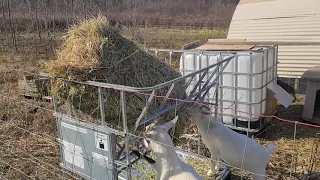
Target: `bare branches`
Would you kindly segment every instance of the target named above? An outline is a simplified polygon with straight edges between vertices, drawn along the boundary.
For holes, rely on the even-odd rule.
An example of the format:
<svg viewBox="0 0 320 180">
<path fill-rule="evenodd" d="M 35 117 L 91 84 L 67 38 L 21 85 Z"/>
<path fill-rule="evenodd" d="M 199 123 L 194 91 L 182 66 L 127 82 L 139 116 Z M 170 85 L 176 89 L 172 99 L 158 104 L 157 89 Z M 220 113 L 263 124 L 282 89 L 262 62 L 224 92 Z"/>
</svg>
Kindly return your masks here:
<svg viewBox="0 0 320 180">
<path fill-rule="evenodd" d="M 14 27 L 17 27 L 17 31 L 34 31 L 38 32 L 39 39 L 41 39 L 41 33 L 56 30 L 64 30 L 77 19 L 86 18 L 89 16 L 94 16 L 100 13 L 108 15 L 109 19 L 116 21 L 120 21 L 125 25 L 135 24 L 137 26 L 145 27 L 146 25 L 151 26 L 182 27 L 186 27 L 190 26 L 200 28 L 208 28 L 212 29 L 219 28 L 227 28 L 231 20 L 233 12 L 237 4 L 237 0 L 230 0 L 221 2 L 217 0 L 205 0 L 201 1 L 195 0 L 191 0 L 177 1 L 173 3 L 169 0 L 138 0 L 134 1 L 114 0 L 65 0 L 61 1 L 45 0 L 27 0 L 23 1 L 13 0 L 1 0 L 2 19 L 3 29 L 9 28 L 7 24 L 8 18 L 5 12 L 11 11 L 11 21 Z M 7 2 L 10 2 L 9 7 L 7 6 Z"/>
</svg>

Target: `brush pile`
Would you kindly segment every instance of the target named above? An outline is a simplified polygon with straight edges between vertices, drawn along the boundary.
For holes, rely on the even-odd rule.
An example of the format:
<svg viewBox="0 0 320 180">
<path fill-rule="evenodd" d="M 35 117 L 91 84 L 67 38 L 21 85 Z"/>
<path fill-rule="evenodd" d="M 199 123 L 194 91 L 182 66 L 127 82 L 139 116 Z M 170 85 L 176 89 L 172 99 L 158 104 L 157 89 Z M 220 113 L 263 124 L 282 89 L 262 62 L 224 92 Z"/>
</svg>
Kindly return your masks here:
<svg viewBox="0 0 320 180">
<path fill-rule="evenodd" d="M 69 29 L 60 49 L 57 53 L 56 60 L 46 63 L 46 69 L 50 75 L 56 78 L 52 91 L 55 95 L 65 100 L 69 99 L 75 108 L 80 110 L 84 113 L 96 118 L 100 116 L 98 100 L 98 88 L 76 83 L 73 81 L 93 81 L 135 87 L 149 87 L 157 85 L 176 78 L 182 76 L 154 56 L 146 52 L 136 44 L 126 38 L 116 29 L 109 25 L 108 21 L 105 17 L 99 16 L 99 17 L 83 21 Z M 111 125 L 118 126 L 122 126 L 121 119 L 120 94 L 119 90 L 107 89 L 104 93 L 105 103 L 106 122 Z M 126 93 L 126 107 L 129 130 L 131 129 L 146 103 L 147 96 L 134 93 Z M 175 85 L 174 89 L 170 96 L 176 98 L 185 98 L 184 84 L 180 83 Z M 163 101 L 163 98 L 158 98 L 152 104 L 148 110 L 148 114 L 154 113 Z M 156 95 L 164 95 L 170 87 L 156 91 Z M 177 102 L 168 101 L 166 106 Z M 184 121 L 179 121 L 182 129 Z M 177 125 L 176 132 L 180 131 Z M 60 80 L 67 79 L 72 81 Z"/>
</svg>

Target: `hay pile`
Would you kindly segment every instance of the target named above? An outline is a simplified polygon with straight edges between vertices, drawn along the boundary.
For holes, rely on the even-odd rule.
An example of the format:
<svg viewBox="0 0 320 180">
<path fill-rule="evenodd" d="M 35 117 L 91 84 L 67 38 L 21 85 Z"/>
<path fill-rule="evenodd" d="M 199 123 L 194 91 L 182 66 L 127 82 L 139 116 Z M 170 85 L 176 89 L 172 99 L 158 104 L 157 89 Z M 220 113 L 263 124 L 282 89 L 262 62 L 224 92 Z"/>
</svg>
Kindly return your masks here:
<svg viewBox="0 0 320 180">
<path fill-rule="evenodd" d="M 99 117 L 98 98 L 98 93 L 97 88 L 57 79 L 62 78 L 77 81 L 95 81 L 135 87 L 150 87 L 177 78 L 181 75 L 159 60 L 155 57 L 141 49 L 138 45 L 123 37 L 119 31 L 109 25 L 108 21 L 105 17 L 99 16 L 99 17 L 83 21 L 77 25 L 70 28 L 60 49 L 57 54 L 56 60 L 46 63 L 46 69 L 51 76 L 58 77 L 52 88 L 52 92 L 59 97 L 65 100 L 69 98 L 72 102 L 74 107 L 93 117 Z M 123 124 L 118 120 L 121 119 L 120 104 L 120 92 L 108 88 L 105 93 L 105 105 L 106 119 L 107 123 L 117 126 L 121 126 Z M 141 111 L 145 105 L 147 96 L 131 93 L 127 93 L 126 99 L 127 103 L 127 111 L 129 130 L 132 128 Z M 170 97 L 181 98 L 185 97 L 184 84 L 181 83 L 176 85 Z M 148 114 L 152 113 L 158 108 L 163 99 L 157 99 L 150 107 Z M 157 90 L 156 95 L 164 95 L 169 87 L 165 90 Z M 167 102 L 173 104 L 174 102 Z"/>
</svg>

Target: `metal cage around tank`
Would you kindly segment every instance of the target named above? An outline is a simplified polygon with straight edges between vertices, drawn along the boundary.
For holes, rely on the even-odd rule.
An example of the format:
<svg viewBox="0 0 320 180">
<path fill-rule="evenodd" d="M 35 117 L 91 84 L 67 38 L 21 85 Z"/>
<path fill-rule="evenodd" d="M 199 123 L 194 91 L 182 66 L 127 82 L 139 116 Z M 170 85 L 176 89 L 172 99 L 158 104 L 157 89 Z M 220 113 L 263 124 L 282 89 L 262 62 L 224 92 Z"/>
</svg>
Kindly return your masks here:
<svg viewBox="0 0 320 180">
<path fill-rule="evenodd" d="M 215 105 L 218 110 L 218 119 L 230 128 L 244 132 L 257 133 L 265 127 L 266 123 L 266 118 L 259 117 L 262 115 L 270 115 L 275 113 L 275 103 L 273 95 L 266 87 L 271 83 L 276 83 L 277 79 L 277 65 L 278 61 L 277 59 L 278 45 L 254 45 L 254 50 L 250 49 L 244 50 L 225 49 L 223 50 L 206 50 L 206 51 L 194 49 L 195 50 L 184 50 L 162 49 L 148 49 L 159 57 L 164 59 L 172 66 L 176 65 L 172 62 L 180 61 L 180 67 L 175 66 L 184 75 L 194 72 L 202 68 L 206 68 L 210 65 L 209 61 L 210 57 L 217 56 L 226 53 L 231 52 L 235 54 L 235 56 L 228 65 L 229 65 L 234 61 L 235 71 L 226 72 L 225 69 L 219 76 L 218 85 L 219 93 L 207 93 L 204 99 L 205 102 L 214 104 Z M 239 64 L 239 58 L 245 54 L 250 57 L 251 64 L 249 72 L 245 73 L 237 71 Z M 252 58 L 252 53 L 261 53 L 262 55 L 261 62 L 262 60 L 262 71 L 254 73 Z M 248 76 L 247 77 L 249 83 L 247 87 L 238 87 L 238 76 Z M 225 76 L 234 76 L 234 86 L 228 86 L 223 84 Z M 239 101 L 237 96 L 239 96 L 239 91 L 247 91 L 248 95 L 247 94 L 248 102 Z M 234 99 L 230 99 L 223 97 L 224 91 L 227 89 L 233 90 Z M 253 78 L 261 75 L 261 81 L 266 83 L 261 83 L 261 86 L 253 87 Z M 253 91 L 261 90 L 261 100 L 254 102 L 253 99 Z M 194 69 L 187 69 L 184 62 L 189 60 L 193 62 Z M 239 109 L 239 105 L 245 105 L 250 107 L 245 113 Z M 260 110 L 257 112 L 252 112 L 252 106 L 260 106 Z M 227 123 L 224 119 L 229 115 L 232 119 L 232 123 Z M 233 103 L 232 108 L 223 106 L 227 103 Z M 206 62 L 201 61 L 201 57 L 206 56 Z M 195 78 L 193 83 L 198 83 L 199 79 Z M 192 58 L 187 59 L 186 54 L 190 55 Z M 263 111 L 262 107 L 263 103 L 265 107 L 265 111 Z M 207 76 L 212 75 L 212 72 L 208 72 Z M 202 83 L 198 88 L 207 83 L 200 82 Z M 253 120 L 253 117 L 258 117 L 257 120 Z M 225 113 L 225 111 L 229 111 L 229 113 Z M 218 102 L 218 105 L 213 103 Z"/>
</svg>

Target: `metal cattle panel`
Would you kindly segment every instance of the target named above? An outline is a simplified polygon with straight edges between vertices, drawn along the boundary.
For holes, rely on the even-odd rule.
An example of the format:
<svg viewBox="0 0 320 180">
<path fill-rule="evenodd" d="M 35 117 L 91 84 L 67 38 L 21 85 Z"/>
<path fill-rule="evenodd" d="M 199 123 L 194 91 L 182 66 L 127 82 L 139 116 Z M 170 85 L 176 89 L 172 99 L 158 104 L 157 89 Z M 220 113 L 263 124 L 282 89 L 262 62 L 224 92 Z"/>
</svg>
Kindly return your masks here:
<svg viewBox="0 0 320 180">
<path fill-rule="evenodd" d="M 117 179 L 117 171 L 114 167 L 114 157 L 113 155 L 115 151 L 115 135 L 107 131 L 98 131 L 90 124 L 77 121 L 70 117 L 62 115 L 57 115 L 55 114 L 57 122 L 58 134 L 58 138 L 60 142 L 61 159 L 63 168 L 71 171 L 87 179 L 106 180 L 113 180 Z"/>
</svg>

